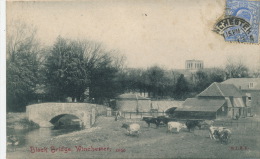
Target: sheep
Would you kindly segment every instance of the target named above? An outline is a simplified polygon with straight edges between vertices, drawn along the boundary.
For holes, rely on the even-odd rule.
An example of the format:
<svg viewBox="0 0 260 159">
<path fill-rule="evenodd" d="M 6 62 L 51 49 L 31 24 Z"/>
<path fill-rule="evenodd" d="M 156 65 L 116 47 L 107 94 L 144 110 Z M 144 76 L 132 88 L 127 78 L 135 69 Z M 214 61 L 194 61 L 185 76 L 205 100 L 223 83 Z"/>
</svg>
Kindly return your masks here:
<svg viewBox="0 0 260 159">
<path fill-rule="evenodd" d="M 122 126 L 122 128 L 126 128 L 128 133 L 128 135 L 133 135 L 134 134 L 139 135 L 140 131 L 139 133 L 140 129 L 140 125 L 136 123 L 128 124 L 124 123 Z"/>
</svg>

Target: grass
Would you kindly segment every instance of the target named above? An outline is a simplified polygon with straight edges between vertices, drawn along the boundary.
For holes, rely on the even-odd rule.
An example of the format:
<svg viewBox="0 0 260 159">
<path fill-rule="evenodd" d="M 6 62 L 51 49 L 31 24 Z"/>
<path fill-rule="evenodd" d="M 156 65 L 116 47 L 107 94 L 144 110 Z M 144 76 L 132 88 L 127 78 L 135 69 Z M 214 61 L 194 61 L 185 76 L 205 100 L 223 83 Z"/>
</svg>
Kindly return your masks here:
<svg viewBox="0 0 260 159">
<path fill-rule="evenodd" d="M 50 152 L 33 154 L 29 152 L 29 148 L 20 149 L 16 152 L 8 154 L 8 158 L 233 158 L 260 158 L 259 149 L 260 129 L 254 127 L 243 129 L 243 127 L 229 127 L 232 131 L 232 139 L 230 144 L 226 145 L 210 139 L 208 135 L 208 130 L 196 130 L 191 133 L 185 129 L 178 133 L 166 133 L 167 127 L 161 127 L 156 129 L 154 124 L 149 129 L 146 123 L 138 119 L 127 119 L 115 121 L 113 117 L 99 117 L 96 123 L 96 127 L 73 133 L 56 137 L 35 143 L 36 144 L 31 146 L 44 147 L 49 147 L 53 146 L 58 147 L 64 146 L 72 149 L 74 151 L 69 153 L 59 152 L 52 153 Z M 141 134 L 137 137 L 127 135 L 126 129 L 121 128 L 122 123 L 128 123 L 133 122 L 141 124 Z M 112 151 L 87 151 L 77 152 L 75 146 L 90 147 L 96 148 L 101 147 L 109 147 Z M 231 147 L 239 147 L 241 146 L 247 146 L 248 150 L 231 150 Z M 116 151 L 124 148 L 125 152 L 118 152 Z"/>
<path fill-rule="evenodd" d="M 24 113 L 8 113 L 7 116 L 7 126 L 8 128 L 17 129 L 34 129 L 39 128 L 39 125 L 38 124 L 33 122 L 34 121 L 30 121 L 26 118 L 26 114 Z"/>
</svg>

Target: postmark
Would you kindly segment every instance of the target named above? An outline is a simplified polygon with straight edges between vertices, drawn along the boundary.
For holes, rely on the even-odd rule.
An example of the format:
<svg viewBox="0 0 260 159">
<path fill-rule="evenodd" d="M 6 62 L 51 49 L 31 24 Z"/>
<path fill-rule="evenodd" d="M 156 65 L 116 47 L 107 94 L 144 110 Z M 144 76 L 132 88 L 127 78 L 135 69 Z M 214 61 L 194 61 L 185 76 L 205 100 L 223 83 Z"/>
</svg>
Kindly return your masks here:
<svg viewBox="0 0 260 159">
<path fill-rule="evenodd" d="M 216 23 L 214 27 L 214 31 L 223 36 L 226 42 L 227 41 L 231 42 L 250 43 L 254 43 L 258 44 L 259 42 L 259 28 L 260 10 L 259 12 L 260 6 L 260 2 L 258 1 L 236 0 L 227 0 L 226 5 L 226 9 L 224 18 L 220 20 Z"/>
</svg>

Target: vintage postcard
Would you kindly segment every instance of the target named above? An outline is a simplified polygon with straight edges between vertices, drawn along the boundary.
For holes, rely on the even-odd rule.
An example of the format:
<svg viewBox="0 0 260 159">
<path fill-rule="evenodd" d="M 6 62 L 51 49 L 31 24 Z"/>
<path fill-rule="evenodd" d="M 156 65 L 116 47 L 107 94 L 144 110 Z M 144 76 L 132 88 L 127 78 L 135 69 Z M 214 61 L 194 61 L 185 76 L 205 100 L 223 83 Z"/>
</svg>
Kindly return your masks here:
<svg viewBox="0 0 260 159">
<path fill-rule="evenodd" d="M 260 157 L 260 50 L 259 39 L 260 1 L 246 0 L 152 0 L 77 0 L 73 1 L 61 0 L 6 0 L 6 7 L 6 158 L 10 159 L 95 158 L 211 158 L 238 158 L 247 159 Z"/>
</svg>

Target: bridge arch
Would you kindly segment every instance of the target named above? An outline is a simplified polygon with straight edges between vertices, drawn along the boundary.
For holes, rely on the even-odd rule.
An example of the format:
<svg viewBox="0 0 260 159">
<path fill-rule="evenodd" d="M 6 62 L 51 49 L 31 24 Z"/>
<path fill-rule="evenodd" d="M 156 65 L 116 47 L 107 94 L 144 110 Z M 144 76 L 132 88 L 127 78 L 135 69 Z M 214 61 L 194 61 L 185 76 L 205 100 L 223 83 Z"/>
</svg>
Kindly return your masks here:
<svg viewBox="0 0 260 159">
<path fill-rule="evenodd" d="M 28 119 L 40 125 L 40 127 L 49 127 L 54 126 L 52 122 L 58 119 L 67 114 L 69 114 L 75 116 L 81 120 L 83 125 L 82 126 L 86 128 L 89 128 L 95 123 L 96 109 L 94 104 L 86 103 L 39 103 L 41 104 L 36 104 L 30 105 L 26 107 L 26 111 Z"/>
</svg>

